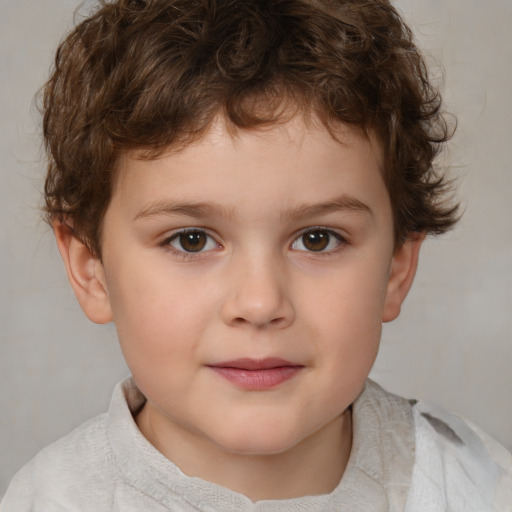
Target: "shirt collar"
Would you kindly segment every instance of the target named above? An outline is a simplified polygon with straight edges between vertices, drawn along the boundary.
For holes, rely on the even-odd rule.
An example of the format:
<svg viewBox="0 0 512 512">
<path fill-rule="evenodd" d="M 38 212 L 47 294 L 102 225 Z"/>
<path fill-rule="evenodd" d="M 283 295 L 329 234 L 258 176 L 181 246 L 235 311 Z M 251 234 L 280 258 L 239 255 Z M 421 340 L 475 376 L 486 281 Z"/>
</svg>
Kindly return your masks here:
<svg viewBox="0 0 512 512">
<path fill-rule="evenodd" d="M 133 418 L 145 403 L 145 398 L 130 378 L 116 386 L 109 410 L 109 439 L 120 472 L 128 483 L 170 508 L 181 502 L 191 510 L 210 512 L 216 511 L 259 512 L 318 512 L 322 511 L 351 512 L 358 510 L 376 512 L 399 511 L 404 509 L 410 484 L 415 452 L 414 423 L 410 404 L 404 399 L 386 392 L 371 380 L 367 381 L 364 390 L 352 406 L 353 438 L 351 454 L 343 476 L 337 487 L 329 494 L 282 500 L 270 500 L 254 503 L 245 496 L 215 484 L 185 474 L 151 445 L 140 432 Z"/>
</svg>

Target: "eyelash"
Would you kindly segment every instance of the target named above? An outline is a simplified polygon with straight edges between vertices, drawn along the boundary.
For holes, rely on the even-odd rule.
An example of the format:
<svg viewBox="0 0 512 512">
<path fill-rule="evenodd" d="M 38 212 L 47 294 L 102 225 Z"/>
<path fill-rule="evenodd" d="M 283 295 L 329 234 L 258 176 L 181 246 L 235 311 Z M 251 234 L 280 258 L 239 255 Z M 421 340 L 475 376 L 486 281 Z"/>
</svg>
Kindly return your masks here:
<svg viewBox="0 0 512 512">
<path fill-rule="evenodd" d="M 202 249 L 198 251 L 191 251 L 181 250 L 176 248 L 172 246 L 172 242 L 179 239 L 182 236 L 188 234 L 198 234 L 203 235 L 207 237 L 207 241 L 213 241 L 216 247 L 220 247 L 220 246 L 211 235 L 208 234 L 204 229 L 198 228 L 187 228 L 176 232 L 172 235 L 164 240 L 160 245 L 169 251 L 185 260 L 195 258 L 199 255 L 208 251 L 203 251 Z"/>
<path fill-rule="evenodd" d="M 348 241 L 339 233 L 331 229 L 321 226 L 313 226 L 305 229 L 296 237 L 290 246 L 293 250 L 293 245 L 300 241 L 304 242 L 304 236 L 308 234 L 320 233 L 328 235 L 327 245 L 331 243 L 333 238 L 337 242 L 337 246 L 328 250 L 318 250 L 320 251 L 295 249 L 299 252 L 304 252 L 309 255 L 312 254 L 312 255 L 325 257 L 330 256 L 338 252 L 341 248 L 345 248 L 348 244 Z"/>
<path fill-rule="evenodd" d="M 337 252 L 342 248 L 350 244 L 342 235 L 331 229 L 321 226 L 312 226 L 301 231 L 294 239 L 290 245 L 290 249 L 299 252 L 303 252 L 307 254 L 312 254 L 316 256 L 329 256 Z M 162 241 L 161 246 L 177 255 L 185 260 L 195 258 L 204 253 L 213 250 L 212 248 L 205 250 L 201 249 L 197 251 L 193 251 L 181 250 L 172 246 L 172 242 L 187 234 L 195 234 L 207 236 L 206 244 L 214 242 L 217 249 L 221 247 L 207 231 L 201 228 L 187 228 L 176 232 Z M 316 233 L 328 234 L 328 244 L 332 243 L 332 237 L 338 242 L 335 248 L 327 250 L 311 250 L 297 249 L 292 246 L 301 241 L 304 246 L 304 235 Z"/>
</svg>

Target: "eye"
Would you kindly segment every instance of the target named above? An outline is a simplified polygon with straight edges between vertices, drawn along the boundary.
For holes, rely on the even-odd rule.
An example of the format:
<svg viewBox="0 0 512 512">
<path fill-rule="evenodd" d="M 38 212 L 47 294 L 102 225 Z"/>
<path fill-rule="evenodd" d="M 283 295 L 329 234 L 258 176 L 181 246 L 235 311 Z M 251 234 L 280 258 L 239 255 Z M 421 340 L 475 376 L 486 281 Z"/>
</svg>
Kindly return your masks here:
<svg viewBox="0 0 512 512">
<path fill-rule="evenodd" d="M 219 246 L 216 241 L 204 231 L 199 229 L 192 229 L 181 231 L 175 234 L 164 243 L 169 245 L 178 251 L 188 253 L 198 253 L 214 249 Z"/>
<path fill-rule="evenodd" d="M 329 230 L 321 228 L 313 228 L 302 233 L 301 236 L 294 241 L 291 246 L 292 250 L 315 252 L 328 252 L 334 250 L 344 243 L 344 239 L 338 234 Z"/>
</svg>

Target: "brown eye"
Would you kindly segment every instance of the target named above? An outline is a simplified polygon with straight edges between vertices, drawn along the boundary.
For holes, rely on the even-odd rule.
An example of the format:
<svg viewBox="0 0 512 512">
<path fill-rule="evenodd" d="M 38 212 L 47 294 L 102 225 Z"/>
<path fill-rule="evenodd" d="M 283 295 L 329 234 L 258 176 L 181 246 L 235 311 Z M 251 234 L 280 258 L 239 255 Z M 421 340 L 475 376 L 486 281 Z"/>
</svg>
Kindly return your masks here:
<svg viewBox="0 0 512 512">
<path fill-rule="evenodd" d="M 330 239 L 330 235 L 328 232 L 321 230 L 317 230 L 313 231 L 307 232 L 302 235 L 302 242 L 305 248 L 310 251 L 323 251 L 328 247 Z"/>
<path fill-rule="evenodd" d="M 180 234 L 179 238 L 180 244 L 183 249 L 188 252 L 198 252 L 204 249 L 206 245 L 207 239 L 207 235 L 203 232 L 188 232 Z"/>
<path fill-rule="evenodd" d="M 213 249 L 218 246 L 213 238 L 205 232 L 201 230 L 187 230 L 175 234 L 167 243 L 179 252 L 192 253 L 198 253 Z"/>
<path fill-rule="evenodd" d="M 311 229 L 302 233 L 302 235 L 293 242 L 291 246 L 292 250 L 311 252 L 323 252 L 327 253 L 336 249 L 341 245 L 345 243 L 344 239 L 335 232 L 327 229 L 316 228 L 318 229 Z"/>
</svg>

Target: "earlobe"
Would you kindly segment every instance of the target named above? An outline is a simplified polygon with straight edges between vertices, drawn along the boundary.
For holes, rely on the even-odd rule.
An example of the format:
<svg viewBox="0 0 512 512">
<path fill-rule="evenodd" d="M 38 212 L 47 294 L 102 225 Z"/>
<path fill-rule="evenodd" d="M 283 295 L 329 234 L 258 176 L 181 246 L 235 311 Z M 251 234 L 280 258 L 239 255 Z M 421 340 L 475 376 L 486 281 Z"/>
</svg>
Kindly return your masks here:
<svg viewBox="0 0 512 512">
<path fill-rule="evenodd" d="M 414 280 L 418 264 L 420 247 L 426 235 L 424 232 L 416 232 L 411 234 L 404 244 L 395 250 L 392 261 L 390 271 L 382 317 L 382 322 L 388 322 L 392 321 L 398 317 L 400 313 L 402 304 L 406 297 Z"/>
<path fill-rule="evenodd" d="M 96 323 L 103 324 L 112 321 L 112 314 L 103 266 L 99 258 L 95 256 L 85 244 L 75 236 L 72 228 L 64 222 L 57 221 L 52 225 L 59 250 L 65 265 L 68 278 L 83 311 L 90 320 Z"/>
</svg>

